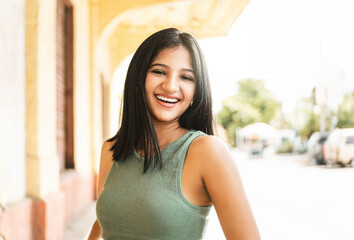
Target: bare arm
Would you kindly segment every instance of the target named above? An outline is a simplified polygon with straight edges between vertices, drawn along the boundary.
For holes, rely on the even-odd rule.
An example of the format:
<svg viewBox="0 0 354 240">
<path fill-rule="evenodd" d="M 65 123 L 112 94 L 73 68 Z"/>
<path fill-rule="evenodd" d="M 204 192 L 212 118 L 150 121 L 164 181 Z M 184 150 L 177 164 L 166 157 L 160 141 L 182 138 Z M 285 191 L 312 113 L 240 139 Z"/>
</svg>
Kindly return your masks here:
<svg viewBox="0 0 354 240">
<path fill-rule="evenodd" d="M 239 173 L 232 157 L 231 153 L 225 144 L 218 138 L 209 136 L 201 139 L 201 144 L 198 144 L 198 151 L 203 162 L 202 167 L 202 178 L 211 200 L 215 208 L 224 233 L 227 240 L 260 240 L 260 235 L 243 187 Z"/>
<path fill-rule="evenodd" d="M 111 143 L 106 141 L 102 146 L 100 164 L 98 182 L 98 190 L 97 195 L 99 196 L 103 190 L 103 186 L 111 167 L 113 162 L 112 156 L 112 152 L 109 150 L 111 146 Z M 88 240 L 97 240 L 101 238 L 101 228 L 97 220 L 96 220 L 93 225 L 91 231 L 89 235 Z"/>
</svg>

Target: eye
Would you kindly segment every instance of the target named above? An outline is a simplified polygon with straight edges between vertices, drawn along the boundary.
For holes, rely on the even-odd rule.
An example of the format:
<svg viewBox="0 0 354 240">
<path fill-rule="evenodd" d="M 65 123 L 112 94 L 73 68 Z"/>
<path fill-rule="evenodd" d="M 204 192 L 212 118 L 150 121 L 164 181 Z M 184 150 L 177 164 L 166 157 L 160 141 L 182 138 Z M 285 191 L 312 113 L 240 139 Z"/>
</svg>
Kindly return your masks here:
<svg viewBox="0 0 354 240">
<path fill-rule="evenodd" d="M 190 81 L 194 81 L 195 80 L 191 77 L 187 75 L 183 75 L 180 77 L 184 80 Z"/>
<path fill-rule="evenodd" d="M 154 70 L 150 71 L 158 75 L 166 75 L 164 71 L 160 70 Z"/>
</svg>

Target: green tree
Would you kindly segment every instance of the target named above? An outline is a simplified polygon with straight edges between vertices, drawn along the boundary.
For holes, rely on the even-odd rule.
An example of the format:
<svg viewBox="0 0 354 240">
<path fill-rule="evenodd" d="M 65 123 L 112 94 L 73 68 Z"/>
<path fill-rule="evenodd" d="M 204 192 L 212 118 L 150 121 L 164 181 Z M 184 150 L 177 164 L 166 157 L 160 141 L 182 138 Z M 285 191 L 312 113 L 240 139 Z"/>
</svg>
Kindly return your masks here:
<svg viewBox="0 0 354 240">
<path fill-rule="evenodd" d="M 306 98 L 302 98 L 300 102 L 300 107 L 296 110 L 295 114 L 305 120 L 304 121 L 303 125 L 299 128 L 299 134 L 302 138 L 309 139 L 312 134 L 312 133 L 320 131 L 320 110 L 321 112 L 320 106 L 316 105 L 315 102 L 315 88 L 313 88 L 311 97 Z M 328 108 L 326 108 L 326 130 L 328 131 L 331 127 L 331 119 L 333 116 L 333 111 L 332 111 Z"/>
<path fill-rule="evenodd" d="M 275 99 L 271 91 L 265 88 L 263 80 L 251 79 L 243 79 L 237 82 L 238 88 L 237 94 L 224 100 L 222 110 L 218 113 L 217 118 L 220 123 L 226 130 L 230 144 L 235 147 L 236 141 L 235 130 L 238 128 L 243 127 L 251 123 L 258 122 L 264 122 L 268 123 L 272 120 L 280 105 Z"/>
<path fill-rule="evenodd" d="M 315 111 L 315 106 L 314 101 L 312 97 L 308 98 L 303 98 L 301 101 L 301 108 L 298 110 L 296 114 L 301 115 L 305 119 L 304 124 L 299 131 L 299 136 L 300 134 L 301 138 L 309 139 L 310 136 L 315 132 L 320 131 L 320 117 L 319 113 Z"/>
<path fill-rule="evenodd" d="M 338 106 L 338 111 L 337 116 L 338 120 L 337 125 L 338 128 L 353 128 L 354 126 L 354 92 L 351 93 L 346 95 L 345 95 L 343 100 Z"/>
</svg>

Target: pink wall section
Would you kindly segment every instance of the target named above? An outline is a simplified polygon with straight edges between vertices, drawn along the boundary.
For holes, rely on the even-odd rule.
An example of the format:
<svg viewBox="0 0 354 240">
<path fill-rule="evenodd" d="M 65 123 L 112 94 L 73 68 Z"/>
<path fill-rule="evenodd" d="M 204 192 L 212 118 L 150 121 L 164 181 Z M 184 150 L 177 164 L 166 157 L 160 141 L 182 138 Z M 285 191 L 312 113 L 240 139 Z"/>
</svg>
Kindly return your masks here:
<svg viewBox="0 0 354 240">
<path fill-rule="evenodd" d="M 5 207 L 1 206 L 0 211 L 0 239 L 13 240 L 19 239 L 24 240 L 62 240 L 64 237 L 64 233 L 66 225 L 72 218 L 82 210 L 91 202 L 95 199 L 96 176 L 92 174 L 83 177 L 73 170 L 62 174 L 61 181 L 61 191 L 49 196 L 45 200 L 40 200 L 28 198 L 22 201 Z"/>
</svg>

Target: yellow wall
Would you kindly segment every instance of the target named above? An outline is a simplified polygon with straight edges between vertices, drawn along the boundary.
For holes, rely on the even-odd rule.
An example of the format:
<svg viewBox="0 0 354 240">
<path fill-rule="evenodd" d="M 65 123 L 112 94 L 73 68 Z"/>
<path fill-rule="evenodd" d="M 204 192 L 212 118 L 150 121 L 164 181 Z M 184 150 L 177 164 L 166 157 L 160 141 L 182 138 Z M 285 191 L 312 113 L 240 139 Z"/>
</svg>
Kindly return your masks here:
<svg viewBox="0 0 354 240">
<path fill-rule="evenodd" d="M 27 195 L 42 198 L 59 190 L 59 162 L 57 153 L 56 124 L 56 25 L 57 0 L 46 1 L 26 0 L 26 100 L 27 104 L 26 115 L 26 127 Z M 74 68 L 74 153 L 75 169 L 82 174 L 88 174 L 92 172 L 92 157 L 91 153 L 92 145 L 92 91 L 90 65 L 91 60 L 90 41 L 90 13 L 87 1 L 72 1 L 74 12 L 74 58 L 73 62 Z"/>
<path fill-rule="evenodd" d="M 26 170 L 27 174 L 26 179 L 26 183 L 27 195 L 34 197 L 42 198 L 59 190 L 59 161 L 57 153 L 56 136 L 56 1 L 52 0 L 48 1 L 26 0 L 26 95 Z"/>
</svg>

